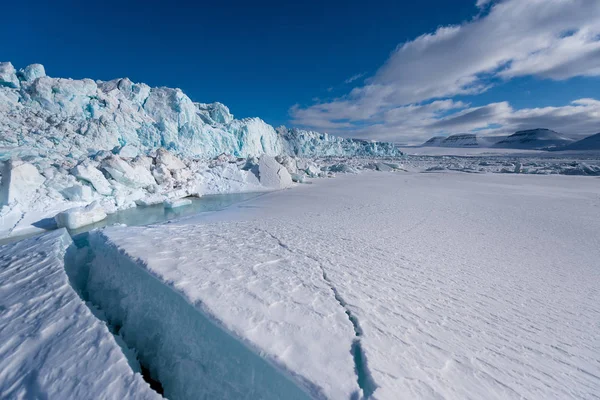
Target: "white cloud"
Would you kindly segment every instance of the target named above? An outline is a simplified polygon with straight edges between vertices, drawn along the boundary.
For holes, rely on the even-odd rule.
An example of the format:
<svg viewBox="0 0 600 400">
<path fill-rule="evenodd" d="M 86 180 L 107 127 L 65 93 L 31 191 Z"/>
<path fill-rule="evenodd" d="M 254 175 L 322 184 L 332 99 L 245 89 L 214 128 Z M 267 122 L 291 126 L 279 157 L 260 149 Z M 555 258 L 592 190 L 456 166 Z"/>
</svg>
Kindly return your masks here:
<svg viewBox="0 0 600 400">
<path fill-rule="evenodd" d="M 481 8 L 483 8 L 487 6 L 493 0 L 477 0 L 476 7 Z"/>
<path fill-rule="evenodd" d="M 363 72 L 363 73 L 356 74 L 349 78 L 344 81 L 344 83 L 349 84 L 365 76 L 367 74 Z"/>
<path fill-rule="evenodd" d="M 446 135 L 474 131 L 483 135 L 502 134 L 511 134 L 519 130 L 547 127 L 562 133 L 594 134 L 600 132 L 600 101 L 592 99 L 581 99 L 564 106 L 556 107 L 528 108 L 516 110 L 507 102 L 493 103 L 478 107 L 468 107 L 468 105 L 447 100 L 419 106 L 415 105 L 397 108 L 386 113 L 386 118 L 374 124 L 353 130 L 362 137 L 408 143 L 421 143 L 431 137 L 439 134 Z M 334 127 L 338 133 L 344 134 L 346 127 Z M 452 113 L 444 115 L 448 110 Z M 444 107 L 438 106 L 444 103 Z"/>
<path fill-rule="evenodd" d="M 480 94 L 501 81 L 523 76 L 534 76 L 547 79 L 562 80 L 578 76 L 595 77 L 600 75 L 600 0 L 508 0 L 496 2 L 477 0 L 477 7 L 491 7 L 487 14 L 460 25 L 443 27 L 398 46 L 376 74 L 344 96 L 327 103 L 319 103 L 305 108 L 297 107 L 290 110 L 293 124 L 320 129 L 326 129 L 350 136 L 366 136 L 393 139 L 389 132 L 396 131 L 399 140 L 416 134 L 424 125 L 415 126 L 415 119 L 411 117 L 404 122 L 391 117 L 412 110 L 426 110 L 437 123 L 424 124 L 429 128 L 439 130 L 420 133 L 429 136 L 454 127 L 441 124 L 445 121 L 463 129 L 480 129 L 481 123 L 474 124 L 475 116 L 482 115 L 490 125 L 497 116 L 515 113 L 506 102 L 495 103 L 479 109 L 463 110 L 451 117 L 463 119 L 450 120 L 448 116 L 441 117 L 424 104 L 436 99 L 445 99 L 464 94 Z M 559 108 L 565 111 L 581 111 L 581 104 Z M 507 126 L 518 125 L 504 119 Z"/>
</svg>

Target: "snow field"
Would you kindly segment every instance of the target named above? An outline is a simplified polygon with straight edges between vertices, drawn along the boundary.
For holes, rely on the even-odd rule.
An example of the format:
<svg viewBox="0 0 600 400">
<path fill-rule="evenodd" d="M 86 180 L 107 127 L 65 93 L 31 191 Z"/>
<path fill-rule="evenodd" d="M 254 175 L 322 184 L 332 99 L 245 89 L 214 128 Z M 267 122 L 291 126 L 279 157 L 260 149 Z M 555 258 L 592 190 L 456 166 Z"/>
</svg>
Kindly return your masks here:
<svg viewBox="0 0 600 400">
<path fill-rule="evenodd" d="M 572 177 L 489 174 L 384 174 L 367 172 L 266 195 L 222 213 L 179 221 L 161 234 L 159 228 L 149 230 L 144 236 L 150 238 L 155 255 L 142 253 L 142 238 L 135 247 L 123 240 L 123 249 L 136 248 L 136 254 L 145 259 L 159 258 L 163 264 L 177 263 L 175 255 L 162 252 L 180 240 L 181 255 L 194 246 L 196 236 L 188 234 L 189 226 L 218 223 L 243 223 L 265 231 L 297 257 L 310 256 L 326 273 L 327 279 L 342 299 L 344 307 L 358 321 L 362 334 L 359 339 L 366 361 L 366 369 L 376 387 L 372 398 L 383 399 L 441 398 L 450 399 L 478 398 L 589 399 L 600 391 L 600 301 L 598 261 L 600 257 L 600 183 L 594 177 Z"/>
</svg>

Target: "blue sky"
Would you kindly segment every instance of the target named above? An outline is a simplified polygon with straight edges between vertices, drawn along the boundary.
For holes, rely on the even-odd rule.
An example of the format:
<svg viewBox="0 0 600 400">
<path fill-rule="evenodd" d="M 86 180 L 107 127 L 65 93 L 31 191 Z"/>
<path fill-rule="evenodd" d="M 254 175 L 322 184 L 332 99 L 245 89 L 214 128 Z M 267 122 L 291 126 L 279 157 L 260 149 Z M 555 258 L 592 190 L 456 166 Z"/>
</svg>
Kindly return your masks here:
<svg viewBox="0 0 600 400">
<path fill-rule="evenodd" d="M 582 134 L 600 132 L 600 105 L 593 102 L 600 88 L 600 2 L 593 0 L 485 0 L 371 1 L 284 2 L 268 1 L 245 2 L 119 1 L 89 2 L 59 1 L 11 2 L 3 6 L 4 21 L 0 26 L 0 59 L 12 62 L 18 68 L 36 62 L 44 64 L 50 76 L 109 80 L 123 76 L 155 86 L 181 87 L 195 102 L 219 101 L 228 105 L 236 117 L 259 116 L 273 125 L 286 124 L 344 135 L 415 143 L 432 135 L 474 131 L 495 135 L 541 124 L 566 133 Z"/>
</svg>

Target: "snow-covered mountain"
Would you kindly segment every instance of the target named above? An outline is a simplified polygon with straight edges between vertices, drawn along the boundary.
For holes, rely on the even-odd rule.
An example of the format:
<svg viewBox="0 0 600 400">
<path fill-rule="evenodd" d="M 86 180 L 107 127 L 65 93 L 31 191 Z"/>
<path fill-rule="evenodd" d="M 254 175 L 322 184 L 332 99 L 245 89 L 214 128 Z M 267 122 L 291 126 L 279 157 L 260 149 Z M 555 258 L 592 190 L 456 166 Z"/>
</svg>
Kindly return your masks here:
<svg viewBox="0 0 600 400">
<path fill-rule="evenodd" d="M 421 145 L 421 146 L 426 147 L 440 147 L 442 143 L 446 138 L 447 137 L 441 136 L 434 136 Z"/>
<path fill-rule="evenodd" d="M 497 141 L 505 138 L 496 136 L 492 137 L 481 137 L 474 134 L 469 134 L 465 133 L 463 134 L 457 134 L 446 137 L 442 136 L 435 136 L 421 145 L 424 147 L 442 147 L 461 148 L 484 147 L 488 147 Z"/>
<path fill-rule="evenodd" d="M 441 142 L 440 146 L 445 147 L 478 147 L 479 145 L 475 134 L 456 134 L 448 137 Z"/>
<path fill-rule="evenodd" d="M 154 88 L 142 83 L 134 83 L 126 78 L 102 82 L 89 79 L 77 80 L 47 77 L 43 65 L 33 64 L 17 72 L 10 62 L 0 63 L 0 156 L 8 157 L 7 152 L 54 158 L 67 157 L 77 159 L 91 155 L 100 150 L 112 150 L 127 147 L 129 155 L 144 154 L 162 146 L 184 157 L 209 158 L 224 153 L 240 157 L 267 155 L 330 156 L 392 156 L 401 154 L 393 144 L 340 138 L 331 135 L 295 129 L 276 129 L 258 118 L 235 119 L 226 106 L 220 103 L 195 103 L 179 89 L 161 87 Z"/>
<path fill-rule="evenodd" d="M 600 150 L 600 133 L 590 136 L 570 144 L 558 150 Z"/>
<path fill-rule="evenodd" d="M 573 139 L 560 134 L 552 130 L 539 128 L 530 130 L 519 131 L 496 143 L 493 147 L 502 148 L 536 150 L 557 148 L 571 144 L 574 140 Z"/>
</svg>

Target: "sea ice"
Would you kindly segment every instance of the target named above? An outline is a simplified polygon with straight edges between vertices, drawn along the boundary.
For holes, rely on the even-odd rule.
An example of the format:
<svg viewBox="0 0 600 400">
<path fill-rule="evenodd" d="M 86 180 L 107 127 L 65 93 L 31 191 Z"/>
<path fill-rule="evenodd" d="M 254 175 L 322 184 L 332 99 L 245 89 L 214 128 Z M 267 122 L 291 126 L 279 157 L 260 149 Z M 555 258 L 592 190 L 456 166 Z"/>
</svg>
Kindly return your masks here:
<svg viewBox="0 0 600 400">
<path fill-rule="evenodd" d="M 73 244 L 64 228 L 47 234 L 8 245 L 0 246 L 0 275 L 2 284 L 0 288 L 0 399 L 161 399 L 159 395 L 150 389 L 139 373 L 134 373 L 121 349 L 105 324 L 96 318 L 69 284 L 69 280 L 64 268 L 64 260 L 68 253 L 67 248 Z"/>
<path fill-rule="evenodd" d="M 258 169 L 260 183 L 266 187 L 270 188 L 281 189 L 289 187 L 293 184 L 291 175 L 285 167 L 277 162 L 273 157 L 264 154 L 260 159 Z"/>
<path fill-rule="evenodd" d="M 19 161 L 8 161 L 3 163 L 1 171 L 0 194 L 0 205 L 7 205 L 15 202 L 20 203 L 26 206 L 29 201 L 31 201 L 33 196 L 46 180 L 38 171 L 36 167 L 28 163 Z"/>
<path fill-rule="evenodd" d="M 98 202 L 93 202 L 87 206 L 74 208 L 58 213 L 55 218 L 56 222 L 59 227 L 64 227 L 68 229 L 76 229 L 86 225 L 101 221 L 107 217 L 107 215 L 103 208 L 99 206 Z"/>
<path fill-rule="evenodd" d="M 104 176 L 96 167 L 92 165 L 88 162 L 85 162 L 76 166 L 72 169 L 71 173 L 79 179 L 90 183 L 99 194 L 104 195 L 110 195 L 113 191 L 109 183 Z"/>
<path fill-rule="evenodd" d="M 187 198 L 182 198 L 180 199 L 166 200 L 164 203 L 164 207 L 170 209 L 176 208 L 192 204 L 191 200 Z"/>
<path fill-rule="evenodd" d="M 380 399 L 417 398 L 487 398 L 589 398 L 600 391 L 600 349 L 597 334 L 600 298 L 597 289 L 600 219 L 594 217 L 600 192 L 594 178 L 513 174 L 438 174 L 365 172 L 259 197 L 222 213 L 211 214 L 151 228 L 113 228 L 103 233 L 122 253 L 215 318 L 238 337 L 263 350 L 266 356 L 320 388 L 329 398 L 347 398 L 357 383 L 365 394 Z M 335 311 L 336 325 L 318 318 L 328 318 Z"/>
</svg>

